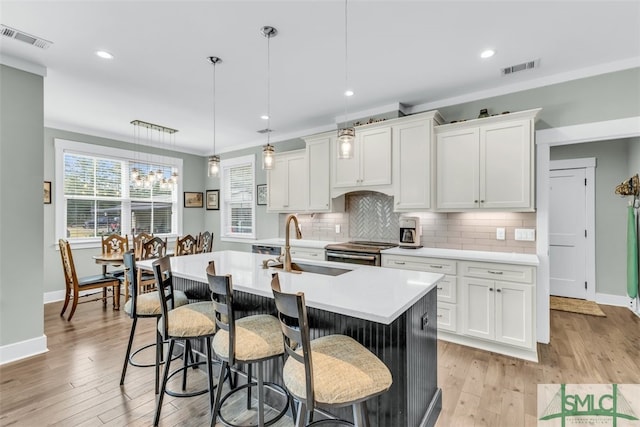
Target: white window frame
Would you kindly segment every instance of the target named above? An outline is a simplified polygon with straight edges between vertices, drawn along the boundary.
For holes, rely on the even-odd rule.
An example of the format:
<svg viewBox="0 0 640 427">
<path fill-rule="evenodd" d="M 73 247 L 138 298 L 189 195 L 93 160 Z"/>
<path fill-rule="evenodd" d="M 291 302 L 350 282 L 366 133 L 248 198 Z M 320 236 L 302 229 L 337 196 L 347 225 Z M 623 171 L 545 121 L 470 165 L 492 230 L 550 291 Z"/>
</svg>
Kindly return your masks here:
<svg viewBox="0 0 640 427">
<path fill-rule="evenodd" d="M 220 235 L 222 240 L 229 241 L 243 241 L 255 239 L 256 233 L 256 217 L 255 194 L 255 155 L 250 155 L 233 158 L 221 160 L 220 175 L 221 190 L 220 197 L 220 209 L 221 213 L 220 218 Z M 229 168 L 249 164 L 253 172 L 252 177 L 252 182 L 253 200 L 251 204 L 251 224 L 252 234 L 242 234 L 227 232 L 225 225 L 230 214 L 229 207 L 226 200 L 225 174 Z"/>
<path fill-rule="evenodd" d="M 91 156 L 109 158 L 118 160 L 137 161 L 167 165 L 176 168 L 179 177 L 175 193 L 177 200 L 172 201 L 177 211 L 172 223 L 172 230 L 176 230 L 177 235 L 182 235 L 183 206 L 181 205 L 179 195 L 183 194 L 182 188 L 183 162 L 181 158 L 170 157 L 86 143 L 55 138 L 54 142 L 55 158 L 55 178 L 54 187 L 55 213 L 55 241 L 61 238 L 66 238 L 66 217 L 64 193 L 64 153 L 70 153 Z M 68 240 L 73 248 L 94 248 L 100 246 L 102 240 L 98 237 Z M 176 237 L 172 233 L 167 237 Z"/>
</svg>

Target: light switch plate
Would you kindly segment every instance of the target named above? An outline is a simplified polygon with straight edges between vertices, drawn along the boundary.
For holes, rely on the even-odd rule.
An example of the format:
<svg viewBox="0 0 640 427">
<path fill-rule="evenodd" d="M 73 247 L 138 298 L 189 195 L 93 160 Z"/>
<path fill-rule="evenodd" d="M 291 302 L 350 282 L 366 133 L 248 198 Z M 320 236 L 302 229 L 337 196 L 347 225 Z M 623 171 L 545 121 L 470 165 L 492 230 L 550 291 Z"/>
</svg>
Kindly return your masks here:
<svg viewBox="0 0 640 427">
<path fill-rule="evenodd" d="M 515 229 L 515 240 L 520 241 L 535 241 L 535 229 Z"/>
<path fill-rule="evenodd" d="M 496 228 L 496 239 L 499 240 L 505 240 L 505 228 Z"/>
<path fill-rule="evenodd" d="M 340 224 L 336 224 L 335 226 L 335 230 L 336 234 L 339 234 L 341 231 L 341 226 Z"/>
</svg>

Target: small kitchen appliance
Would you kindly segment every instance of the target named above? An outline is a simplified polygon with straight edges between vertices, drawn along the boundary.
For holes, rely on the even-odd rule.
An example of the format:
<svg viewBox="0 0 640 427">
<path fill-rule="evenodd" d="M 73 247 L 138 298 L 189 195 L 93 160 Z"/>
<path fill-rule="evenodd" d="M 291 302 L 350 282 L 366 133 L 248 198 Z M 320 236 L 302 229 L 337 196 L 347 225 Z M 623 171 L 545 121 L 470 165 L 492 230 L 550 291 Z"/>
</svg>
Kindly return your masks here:
<svg viewBox="0 0 640 427">
<path fill-rule="evenodd" d="M 420 233 L 421 235 L 420 221 L 419 217 L 401 216 L 399 220 L 399 248 L 409 248 L 413 249 L 422 247 L 420 243 Z"/>
</svg>

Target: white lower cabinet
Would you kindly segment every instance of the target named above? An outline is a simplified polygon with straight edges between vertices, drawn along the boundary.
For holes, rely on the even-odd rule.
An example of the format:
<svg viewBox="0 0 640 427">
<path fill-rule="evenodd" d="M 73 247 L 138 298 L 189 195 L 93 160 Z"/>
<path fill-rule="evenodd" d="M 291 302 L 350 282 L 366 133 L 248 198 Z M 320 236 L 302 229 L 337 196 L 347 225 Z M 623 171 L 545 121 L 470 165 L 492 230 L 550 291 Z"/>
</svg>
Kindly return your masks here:
<svg viewBox="0 0 640 427">
<path fill-rule="evenodd" d="M 457 265 L 456 261 L 450 260 L 407 256 L 387 255 L 382 254 L 382 266 L 393 268 L 422 271 L 445 274 L 444 278 L 437 284 L 437 299 L 438 303 L 437 316 L 437 323 L 438 329 L 457 332 L 457 280 L 456 273 Z"/>
<path fill-rule="evenodd" d="M 462 302 L 462 334 L 526 348 L 531 348 L 533 344 L 533 327 L 532 323 L 533 307 L 534 267 L 488 263 L 470 263 L 462 264 L 461 298 Z M 490 280 L 492 276 L 500 280 Z"/>
<path fill-rule="evenodd" d="M 437 284 L 437 312 L 438 338 L 457 343 L 526 359 L 537 361 L 537 354 L 535 336 L 535 304 L 536 268 L 528 265 L 494 263 L 382 254 L 382 266 L 393 268 L 441 273 L 446 276 Z"/>
</svg>

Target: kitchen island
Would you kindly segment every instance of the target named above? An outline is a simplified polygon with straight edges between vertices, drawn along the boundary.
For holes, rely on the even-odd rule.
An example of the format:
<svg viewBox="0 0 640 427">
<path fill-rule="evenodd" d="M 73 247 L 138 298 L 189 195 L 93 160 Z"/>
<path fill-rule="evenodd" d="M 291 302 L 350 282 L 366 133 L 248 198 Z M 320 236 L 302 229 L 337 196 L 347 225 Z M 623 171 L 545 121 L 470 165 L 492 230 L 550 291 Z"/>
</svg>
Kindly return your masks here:
<svg viewBox="0 0 640 427">
<path fill-rule="evenodd" d="M 222 251 L 195 255 L 172 257 L 171 264 L 176 289 L 207 288 L 206 268 L 210 260 L 215 261 L 216 274 L 231 274 L 240 316 L 262 313 L 276 313 L 270 285 L 272 273 L 279 272 L 282 292 L 304 292 L 308 311 L 312 338 L 335 333 L 349 335 L 367 347 L 387 365 L 393 375 L 393 385 L 388 392 L 367 402 L 371 426 L 433 426 L 441 409 L 441 392 L 437 385 L 436 284 L 443 276 L 441 274 L 320 261 L 313 262 L 314 266 L 348 270 L 336 276 L 306 272 L 300 274 L 290 273 L 274 268 L 263 269 L 263 261 L 269 259 L 268 255 L 232 251 Z M 265 375 L 272 381 L 281 383 L 281 361 L 265 366 Z M 343 418 L 351 419 L 349 408 L 333 412 Z M 138 262 L 141 268 L 150 268 L 152 260 Z"/>
</svg>

